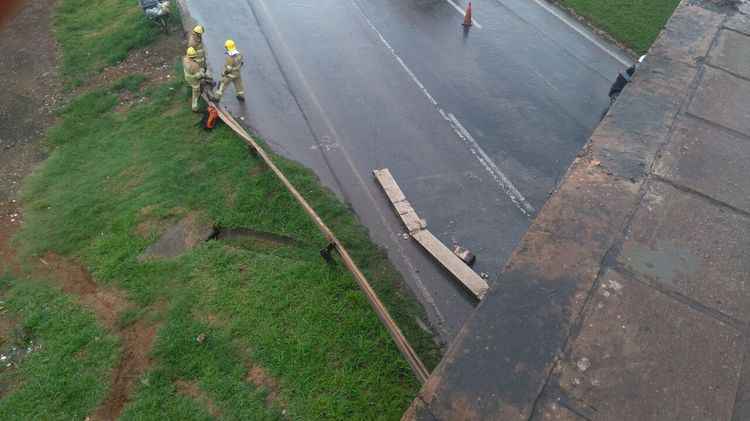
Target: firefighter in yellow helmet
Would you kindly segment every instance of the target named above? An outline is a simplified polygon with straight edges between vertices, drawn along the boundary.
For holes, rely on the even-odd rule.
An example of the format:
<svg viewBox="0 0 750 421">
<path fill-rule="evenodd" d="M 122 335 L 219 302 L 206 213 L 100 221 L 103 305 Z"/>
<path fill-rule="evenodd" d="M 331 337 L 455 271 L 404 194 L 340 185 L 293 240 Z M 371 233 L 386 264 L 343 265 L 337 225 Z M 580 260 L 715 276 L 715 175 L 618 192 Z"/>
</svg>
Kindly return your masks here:
<svg viewBox="0 0 750 421">
<path fill-rule="evenodd" d="M 202 66 L 196 61 L 197 52 L 193 47 L 189 47 L 186 52 L 186 55 L 183 59 L 183 65 L 185 81 L 192 88 L 192 98 L 191 107 L 193 112 L 198 112 L 198 102 L 201 92 L 201 83 L 206 76 L 206 73 Z"/>
<path fill-rule="evenodd" d="M 215 94 L 216 99 L 218 102 L 221 98 L 227 85 L 231 82 L 234 84 L 236 96 L 240 101 L 244 101 L 244 88 L 241 76 L 241 69 L 244 63 L 242 55 L 239 53 L 233 40 L 227 40 L 225 43 L 226 56 L 227 56 L 226 62 L 219 87 Z"/>
<path fill-rule="evenodd" d="M 206 56 L 205 49 L 203 43 L 202 37 L 205 31 L 204 27 L 201 25 L 197 25 L 192 30 L 189 35 L 188 43 L 188 47 L 191 47 L 195 50 L 196 54 L 195 60 L 202 68 L 206 69 L 206 62 L 205 58 Z"/>
</svg>

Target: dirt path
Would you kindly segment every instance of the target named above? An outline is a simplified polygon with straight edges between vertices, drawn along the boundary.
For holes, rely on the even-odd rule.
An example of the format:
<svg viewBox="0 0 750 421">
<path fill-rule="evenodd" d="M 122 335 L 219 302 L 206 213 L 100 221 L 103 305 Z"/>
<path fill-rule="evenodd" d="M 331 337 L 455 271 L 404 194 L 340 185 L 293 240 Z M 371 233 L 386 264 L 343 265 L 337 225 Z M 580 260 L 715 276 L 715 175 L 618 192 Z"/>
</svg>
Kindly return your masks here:
<svg viewBox="0 0 750 421">
<path fill-rule="evenodd" d="M 16 196 L 21 181 L 35 165 L 46 157 L 37 141 L 54 122 L 54 109 L 61 100 L 61 85 L 58 78 L 57 47 L 51 32 L 51 21 L 50 12 L 55 0 L 30 0 L 13 19 L 0 29 L 0 60 L 0 79 L 4 81 L 5 92 L 0 99 L 0 204 L 8 205 Z M 9 220 L 9 213 L 16 211 L 12 207 L 0 208 L 0 219 Z"/>
<path fill-rule="evenodd" d="M 64 292 L 74 296 L 81 305 L 91 310 L 102 325 L 121 339 L 121 350 L 120 359 L 112 375 L 112 382 L 107 397 L 90 418 L 92 420 L 113 420 L 118 418 L 130 398 L 139 378 L 148 370 L 152 363 L 150 354 L 159 325 L 152 322 L 140 320 L 124 328 L 119 328 L 117 323 L 123 312 L 133 307 L 123 292 L 113 288 L 99 286 L 81 265 L 53 253 L 48 253 L 44 257 L 26 263 L 31 267 L 31 272 L 24 272 L 14 248 L 10 241 L 19 225 L 11 226 L 0 224 L 0 267 L 7 268 L 12 275 L 20 277 L 32 277 L 36 279 L 46 279 L 60 287 Z"/>
<path fill-rule="evenodd" d="M 139 378 L 146 372 L 153 362 L 149 356 L 159 325 L 140 320 L 118 333 L 122 341 L 122 352 L 120 361 L 113 374 L 113 381 L 108 395 L 104 402 L 94 413 L 91 419 L 105 421 L 117 419 L 121 414 L 125 406 L 129 401 Z"/>
<path fill-rule="evenodd" d="M 0 31 L 0 50 L 10 54 L 0 54 L 0 78 L 5 81 L 7 93 L 0 98 L 0 274 L 8 272 L 19 278 L 47 279 L 78 300 L 81 305 L 91 310 L 103 326 L 120 337 L 122 350 L 120 360 L 114 370 L 109 393 L 90 418 L 97 420 L 112 420 L 118 418 L 127 403 L 139 379 L 152 364 L 149 354 L 159 325 L 140 320 L 121 330 L 117 324 L 122 312 L 132 307 L 124 293 L 113 288 L 99 286 L 84 267 L 52 252 L 30 262 L 22 262 L 11 239 L 22 226 L 23 219 L 19 196 L 21 181 L 47 156 L 41 142 L 45 131 L 55 123 L 54 111 L 63 101 L 62 87 L 58 75 L 58 49 L 51 30 L 51 12 L 56 0 L 29 0 L 22 8 Z M 150 49 L 139 50 L 121 64 L 103 72 L 86 87 L 93 87 L 118 79 L 132 72 L 145 73 L 150 80 L 162 80 L 174 77 L 166 71 L 171 60 L 166 52 L 173 50 L 179 43 L 179 35 L 160 42 Z"/>
<path fill-rule="evenodd" d="M 148 370 L 152 363 L 150 354 L 159 325 L 145 320 L 139 320 L 124 328 L 118 327 L 118 320 L 123 313 L 134 306 L 128 301 L 124 293 L 114 288 L 99 286 L 81 265 L 53 253 L 49 253 L 36 262 L 32 262 L 32 274 L 33 278 L 49 279 L 67 293 L 75 297 L 81 305 L 91 310 L 101 324 L 121 339 L 121 350 L 120 359 L 112 375 L 112 382 L 107 396 L 102 404 L 95 411 L 90 420 L 116 420 L 130 399 L 139 378 Z M 6 245 L 0 244 L 0 250 L 7 249 Z"/>
</svg>

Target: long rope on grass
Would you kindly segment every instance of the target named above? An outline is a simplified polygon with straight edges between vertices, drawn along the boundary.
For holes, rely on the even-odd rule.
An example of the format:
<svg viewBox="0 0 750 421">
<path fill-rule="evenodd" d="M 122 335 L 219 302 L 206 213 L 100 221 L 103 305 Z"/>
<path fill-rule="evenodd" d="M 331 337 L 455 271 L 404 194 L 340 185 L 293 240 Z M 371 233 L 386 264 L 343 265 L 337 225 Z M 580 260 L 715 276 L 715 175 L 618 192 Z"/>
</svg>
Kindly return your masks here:
<svg viewBox="0 0 750 421">
<path fill-rule="evenodd" d="M 430 374 L 395 322 L 388 311 L 371 286 L 365 276 L 355 263 L 343 245 L 310 205 L 283 173 L 274 163 L 264 150 L 230 114 L 209 102 L 219 112 L 219 117 L 259 155 L 316 224 L 327 240 L 338 252 L 344 264 L 352 274 L 354 278 L 383 324 L 389 332 L 397 347 L 409 364 L 417 379 L 424 385 Z"/>
</svg>

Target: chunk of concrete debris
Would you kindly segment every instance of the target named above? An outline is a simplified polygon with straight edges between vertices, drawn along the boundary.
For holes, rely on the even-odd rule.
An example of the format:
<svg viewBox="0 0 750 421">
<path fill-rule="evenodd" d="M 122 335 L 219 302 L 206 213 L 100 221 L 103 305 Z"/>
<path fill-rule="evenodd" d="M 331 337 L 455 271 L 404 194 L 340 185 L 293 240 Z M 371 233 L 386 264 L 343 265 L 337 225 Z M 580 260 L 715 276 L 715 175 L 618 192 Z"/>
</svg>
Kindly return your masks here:
<svg viewBox="0 0 750 421">
<path fill-rule="evenodd" d="M 475 263 L 476 258 L 474 254 L 467 249 L 456 244 L 453 249 L 453 253 L 468 265 L 471 266 Z"/>
<path fill-rule="evenodd" d="M 174 225 L 167 229 L 158 241 L 147 248 L 138 258 L 139 261 L 174 258 L 179 256 L 214 236 L 216 232 L 213 222 L 202 216 L 196 213 L 190 213 Z"/>
</svg>

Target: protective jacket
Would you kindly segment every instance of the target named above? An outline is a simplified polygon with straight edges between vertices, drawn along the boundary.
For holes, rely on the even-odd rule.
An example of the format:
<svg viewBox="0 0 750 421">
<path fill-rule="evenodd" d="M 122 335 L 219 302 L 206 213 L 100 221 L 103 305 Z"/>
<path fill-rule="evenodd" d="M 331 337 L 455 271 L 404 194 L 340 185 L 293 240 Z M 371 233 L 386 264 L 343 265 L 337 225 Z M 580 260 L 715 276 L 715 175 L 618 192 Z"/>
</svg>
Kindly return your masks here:
<svg viewBox="0 0 750 421">
<path fill-rule="evenodd" d="M 183 63 L 184 75 L 186 83 L 192 87 L 199 87 L 202 79 L 205 77 L 205 72 L 200 64 L 193 59 L 188 57 L 183 57 Z"/>
<path fill-rule="evenodd" d="M 235 50 L 227 53 L 227 57 L 225 65 L 225 69 L 223 75 L 231 79 L 235 79 L 241 77 L 241 68 L 244 64 L 243 58 L 241 54 Z"/>
<path fill-rule="evenodd" d="M 202 36 L 192 31 L 189 36 L 188 43 L 188 47 L 194 48 L 197 54 L 195 61 L 203 66 L 205 62 L 205 52 L 202 40 Z"/>
</svg>

